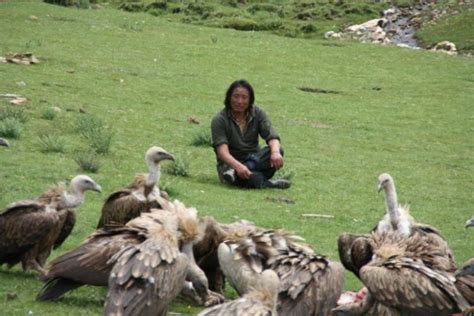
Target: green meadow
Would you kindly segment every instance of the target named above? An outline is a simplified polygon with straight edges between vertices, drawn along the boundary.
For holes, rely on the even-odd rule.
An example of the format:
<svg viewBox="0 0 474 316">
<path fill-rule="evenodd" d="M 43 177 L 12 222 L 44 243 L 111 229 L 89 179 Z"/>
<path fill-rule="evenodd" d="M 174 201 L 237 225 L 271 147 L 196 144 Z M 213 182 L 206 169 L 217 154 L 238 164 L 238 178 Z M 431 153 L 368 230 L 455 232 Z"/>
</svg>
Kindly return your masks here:
<svg viewBox="0 0 474 316">
<path fill-rule="evenodd" d="M 77 223 L 67 241 L 50 256 L 49 260 L 75 247 L 95 230 L 103 202 L 110 193 L 128 184 L 137 172 L 147 172 L 143 154 L 151 145 L 159 145 L 178 157 L 182 165 L 174 166 L 165 160 L 160 185 L 174 198 L 198 209 L 200 216 L 211 215 L 224 224 L 245 218 L 267 228 L 284 228 L 300 235 L 320 253 L 338 261 L 336 239 L 341 232 L 367 233 L 385 213 L 383 194 L 376 191 L 377 176 L 384 171 L 395 179 L 400 203 L 409 204 L 412 216 L 418 221 L 438 228 L 449 242 L 458 264 L 473 256 L 474 231 L 464 230 L 464 222 L 474 214 L 474 58 L 387 46 L 315 39 L 289 38 L 267 33 L 249 32 L 178 23 L 144 13 L 131 13 L 113 9 L 83 10 L 46 4 L 40 1 L 0 1 L 0 55 L 31 51 L 41 62 L 34 65 L 0 64 L 0 94 L 16 94 L 28 98 L 23 105 L 10 105 L 11 98 L 0 96 L 0 136 L 8 137 L 10 148 L 0 148 L 0 209 L 12 202 L 37 196 L 55 183 L 69 180 L 77 174 L 86 173 L 103 187 L 102 194 L 88 192 L 85 203 L 77 209 Z M 243 190 L 221 185 L 217 179 L 213 149 L 208 146 L 196 146 L 195 137 L 209 134 L 211 117 L 223 107 L 224 94 L 230 82 L 242 78 L 248 79 L 256 91 L 256 103 L 265 109 L 281 136 L 285 154 L 285 166 L 280 174 L 291 176 L 292 186 L 289 190 Z M 55 302 L 41 303 L 34 300 L 42 284 L 33 272 L 23 273 L 19 265 L 9 269 L 4 265 L 0 269 L 0 315 L 101 315 L 106 289 L 84 286 Z M 195 315 L 202 308 L 181 300 L 170 311 Z M 346 290 L 356 290 L 362 285 L 352 274 L 346 273 Z M 93 164 L 95 172 L 80 169 L 82 158 Z M 185 177 L 172 172 L 180 168 L 185 171 Z M 304 217 L 308 214 L 331 215 L 327 217 Z M 287 198 L 295 203 L 283 203 Z"/>
</svg>

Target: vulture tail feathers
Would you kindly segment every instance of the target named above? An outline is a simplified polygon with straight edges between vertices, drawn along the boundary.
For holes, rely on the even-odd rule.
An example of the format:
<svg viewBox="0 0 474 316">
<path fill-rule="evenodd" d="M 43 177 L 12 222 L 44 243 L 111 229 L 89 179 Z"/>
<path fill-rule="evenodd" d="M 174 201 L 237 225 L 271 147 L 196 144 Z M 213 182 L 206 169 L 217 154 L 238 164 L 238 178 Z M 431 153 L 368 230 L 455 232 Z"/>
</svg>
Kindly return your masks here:
<svg viewBox="0 0 474 316">
<path fill-rule="evenodd" d="M 59 278 L 54 278 L 46 282 L 38 294 L 36 300 L 40 301 L 44 301 L 53 300 L 57 299 L 67 292 L 76 289 L 84 284 L 69 279 Z"/>
</svg>

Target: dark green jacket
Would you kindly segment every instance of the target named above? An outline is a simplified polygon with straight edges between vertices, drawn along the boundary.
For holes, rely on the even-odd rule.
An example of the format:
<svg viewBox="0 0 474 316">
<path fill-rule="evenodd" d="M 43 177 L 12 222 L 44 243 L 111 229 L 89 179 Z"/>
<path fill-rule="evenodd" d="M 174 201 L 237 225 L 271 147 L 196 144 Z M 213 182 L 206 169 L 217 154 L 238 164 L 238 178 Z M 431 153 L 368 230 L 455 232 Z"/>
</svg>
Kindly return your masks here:
<svg viewBox="0 0 474 316">
<path fill-rule="evenodd" d="M 280 139 L 279 136 L 272 127 L 271 122 L 264 111 L 260 108 L 256 106 L 252 106 L 249 110 L 247 117 L 247 126 L 245 132 L 242 134 L 238 125 L 234 120 L 231 114 L 230 110 L 224 109 L 214 116 L 211 123 L 212 141 L 215 151 L 218 146 L 222 144 L 227 144 L 231 155 L 236 159 L 243 162 L 250 154 L 256 153 L 260 149 L 259 144 L 259 136 L 263 138 L 267 143 L 272 139 Z M 223 163 L 217 157 L 218 165 Z"/>
</svg>

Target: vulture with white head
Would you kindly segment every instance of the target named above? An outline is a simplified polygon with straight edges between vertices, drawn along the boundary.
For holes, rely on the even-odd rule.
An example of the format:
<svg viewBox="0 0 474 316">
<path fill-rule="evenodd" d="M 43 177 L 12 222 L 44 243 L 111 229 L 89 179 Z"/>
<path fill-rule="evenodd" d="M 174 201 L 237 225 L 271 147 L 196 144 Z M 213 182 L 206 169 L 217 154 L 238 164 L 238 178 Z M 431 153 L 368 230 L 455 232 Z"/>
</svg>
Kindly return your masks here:
<svg viewBox="0 0 474 316">
<path fill-rule="evenodd" d="M 276 316 L 277 314 L 276 308 L 280 282 L 277 274 L 272 270 L 265 270 L 261 273 L 255 274 L 252 280 L 249 280 L 249 288 L 247 293 L 242 297 L 235 300 L 218 305 L 204 310 L 197 315 L 200 316 Z"/>
<path fill-rule="evenodd" d="M 186 255 L 180 252 L 179 247 L 178 218 L 176 213 L 164 211 L 154 211 L 149 213 L 145 213 L 129 222 L 127 226 L 139 228 L 146 234 L 146 240 L 139 244 L 131 244 L 124 247 L 109 260 L 114 266 L 109 276 L 108 291 L 105 303 L 104 315 L 152 315 L 163 316 L 167 314 L 168 306 L 181 290 L 185 280 L 189 261 Z"/>
<path fill-rule="evenodd" d="M 279 289 L 277 312 L 282 315 L 328 315 L 330 310 L 335 307 L 343 286 L 343 268 L 341 264 L 334 262 L 323 256 L 315 254 L 309 245 L 304 244 L 301 238 L 282 230 L 266 230 L 255 227 L 247 227 L 245 231 L 228 237 L 226 241 L 220 245 L 218 254 L 220 265 L 227 279 L 240 295 L 247 293 L 250 287 L 249 282 L 256 273 L 260 273 L 267 268 L 276 272 L 281 281 Z"/>
<path fill-rule="evenodd" d="M 52 249 L 57 247 L 68 237 L 75 223 L 74 209 L 83 203 L 86 190 L 101 192 L 101 187 L 86 175 L 78 175 L 71 180 L 68 190 L 62 185 L 53 187 L 35 199 L 16 202 L 9 205 L 0 215 L 0 265 L 6 263 L 9 267 L 21 262 L 23 270 L 34 269 L 41 274 L 45 273 L 43 266 Z"/>
<path fill-rule="evenodd" d="M 198 226 L 197 212 L 196 208 L 186 208 L 183 203 L 176 201 L 165 204 L 163 209 L 152 209 L 147 213 L 143 213 L 138 217 L 130 221 L 124 226 L 109 225 L 99 229 L 85 240 L 82 244 L 52 261 L 48 273 L 44 279 L 45 283 L 36 298 L 41 301 L 57 299 L 69 291 L 84 285 L 107 286 L 110 272 L 112 271 L 115 261 L 110 259 L 124 248 L 137 249 L 149 239 L 148 227 L 158 227 L 162 224 L 158 213 L 167 212 L 177 215 L 179 250 L 188 257 L 187 261 L 186 280 L 192 283 L 193 287 L 203 304 L 217 304 L 224 298 L 215 296 L 208 288 L 208 283 L 204 273 L 195 263 L 192 251 L 192 246 L 200 237 Z"/>
<path fill-rule="evenodd" d="M 383 218 L 372 231 L 372 233 L 383 234 L 390 232 L 407 237 L 417 232 L 423 235 L 426 240 L 436 246 L 436 248 L 446 256 L 445 269 L 450 270 L 455 269 L 455 264 L 452 252 L 444 239 L 438 230 L 429 225 L 418 223 L 410 216 L 408 206 L 402 206 L 398 204 L 397 194 L 393 179 L 388 173 L 383 173 L 378 178 L 378 191 L 384 190 L 385 198 L 386 213 Z M 338 247 L 340 259 L 346 269 L 351 270 L 358 278 L 361 267 L 367 264 L 371 260 L 373 253 L 370 241 L 372 237 L 368 234 L 355 234 L 343 233 L 338 238 Z"/>
<path fill-rule="evenodd" d="M 375 305 L 380 305 L 388 311 L 387 315 L 429 315 L 442 316 L 465 311 L 470 305 L 456 287 L 455 283 L 456 279 L 451 271 L 446 270 L 446 259 L 444 253 L 439 251 L 438 245 L 427 242 L 426 235 L 416 232 L 407 237 L 391 232 L 380 235 L 372 234 L 371 244 L 374 251 L 374 259 L 360 270 L 360 278 L 370 293 Z"/>
<path fill-rule="evenodd" d="M 9 142 L 5 139 L 0 137 L 0 146 L 10 147 L 9 146 Z"/>
<path fill-rule="evenodd" d="M 162 208 L 166 202 L 168 197 L 165 191 L 160 191 L 159 186 L 159 182 L 161 174 L 160 167 L 160 162 L 164 160 L 174 160 L 173 156 L 161 147 L 153 146 L 146 151 L 145 160 L 148 167 L 148 173 L 141 173 L 136 175 L 133 182 L 129 185 L 111 194 L 106 200 L 102 208 L 102 213 L 97 228 L 100 228 L 106 225 L 124 225 L 130 220 L 138 216 L 143 212 L 147 212 L 152 208 Z"/>
</svg>

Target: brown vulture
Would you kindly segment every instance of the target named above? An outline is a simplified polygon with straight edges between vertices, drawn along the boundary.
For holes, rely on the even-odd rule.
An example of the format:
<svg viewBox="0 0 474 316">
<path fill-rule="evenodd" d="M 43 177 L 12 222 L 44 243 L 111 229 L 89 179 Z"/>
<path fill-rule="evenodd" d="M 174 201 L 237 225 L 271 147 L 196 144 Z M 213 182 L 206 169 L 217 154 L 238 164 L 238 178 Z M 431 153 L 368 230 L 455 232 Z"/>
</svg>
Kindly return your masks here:
<svg viewBox="0 0 474 316">
<path fill-rule="evenodd" d="M 208 290 L 208 283 L 204 273 L 196 264 L 192 252 L 192 245 L 201 237 L 197 217 L 197 210 L 193 208 L 186 208 L 183 203 L 176 200 L 165 204 L 162 210 L 153 209 L 128 222 L 125 226 L 108 225 L 98 230 L 90 236 L 78 247 L 58 257 L 51 262 L 49 271 L 44 279 L 45 283 L 37 296 L 37 300 L 51 300 L 59 298 L 65 293 L 86 284 L 100 286 L 107 286 L 110 273 L 114 265 L 111 259 L 118 252 L 125 247 L 137 247 L 147 241 L 145 222 L 151 227 L 160 226 L 159 213 L 168 212 L 176 215 L 178 219 L 178 237 L 180 251 L 188 257 L 188 262 L 186 274 L 186 280 L 192 284 L 191 290 L 196 292 L 202 304 L 212 305 L 220 302 L 224 298 Z"/>
<path fill-rule="evenodd" d="M 255 275 L 253 279 L 249 281 L 249 290 L 244 296 L 235 300 L 212 307 L 204 310 L 197 315 L 201 316 L 276 316 L 277 314 L 276 308 L 279 289 L 279 280 L 278 276 L 274 271 L 269 269 Z"/>
<path fill-rule="evenodd" d="M 43 275 L 44 271 L 43 266 L 53 247 L 57 247 L 67 238 L 73 227 L 75 222 L 74 208 L 82 204 L 85 196 L 85 191 L 90 190 L 100 192 L 102 188 L 89 177 L 84 175 L 78 175 L 72 179 L 68 189 L 61 185 L 53 187 L 38 197 L 32 200 L 24 200 L 10 204 L 0 215 L 0 265 L 5 263 L 10 267 L 20 262 L 24 271 L 31 268 Z"/>
<path fill-rule="evenodd" d="M 180 252 L 178 236 L 178 215 L 172 212 L 155 212 L 145 213 L 129 222 L 128 226 L 135 227 L 143 231 L 146 236 L 146 240 L 139 244 L 131 244 L 124 247 L 110 259 L 114 266 L 109 276 L 108 291 L 105 303 L 104 315 L 152 315 L 163 316 L 167 314 L 168 306 L 180 291 L 184 283 L 187 272 L 188 262 L 187 256 Z"/>
<path fill-rule="evenodd" d="M 218 246 L 226 239 L 228 235 L 232 235 L 237 232 L 241 232 L 244 228 L 249 229 L 253 229 L 256 227 L 253 223 L 246 221 L 240 221 L 229 224 L 220 224 L 213 218 L 209 216 L 200 219 L 199 224 L 203 236 L 198 242 L 194 244 L 193 249 L 194 256 L 197 264 L 205 273 L 209 283 L 209 289 L 222 295 L 224 295 L 225 278 L 220 267 L 218 257 Z"/>
<path fill-rule="evenodd" d="M 302 238 L 290 234 L 282 230 L 266 230 L 256 227 L 252 229 L 248 227 L 245 232 L 229 236 L 227 240 L 219 246 L 218 255 L 221 268 L 229 282 L 237 291 L 241 295 L 248 293 L 250 286 L 249 281 L 265 269 L 271 269 L 276 272 L 281 281 L 279 289 L 277 312 L 282 315 L 328 315 L 330 310 L 335 307 L 342 290 L 344 278 L 342 265 L 323 256 L 315 254 L 309 246 L 301 242 Z"/>
<path fill-rule="evenodd" d="M 386 215 L 384 217 L 372 231 L 379 234 L 383 234 L 387 232 L 395 232 L 400 235 L 406 237 L 416 232 L 426 236 L 428 241 L 436 245 L 439 251 L 443 251 L 448 259 L 445 263 L 447 264 L 446 269 L 455 269 L 455 265 L 452 253 L 447 243 L 441 235 L 435 228 L 428 225 L 415 222 L 413 218 L 409 215 L 407 206 L 402 207 L 398 203 L 396 191 L 393 179 L 389 174 L 383 173 L 378 178 L 378 190 L 384 190 L 385 194 Z M 359 269 L 371 260 L 373 253 L 370 243 L 371 238 L 370 234 L 355 234 L 343 233 L 338 238 L 338 247 L 340 259 L 346 269 L 350 270 L 359 278 Z"/>
<path fill-rule="evenodd" d="M 9 146 L 9 142 L 5 139 L 0 137 L 0 146 L 10 147 Z"/>
<path fill-rule="evenodd" d="M 474 258 L 469 258 L 455 273 L 456 283 L 455 281 L 456 286 L 463 296 L 464 296 L 471 306 L 467 311 L 464 311 L 465 315 L 474 315 Z M 474 227 L 474 216 L 465 223 L 466 228 L 470 227 Z"/>
<path fill-rule="evenodd" d="M 143 173 L 137 174 L 131 184 L 124 188 L 112 193 L 106 200 L 102 208 L 101 216 L 97 228 L 101 228 L 105 225 L 123 225 L 132 219 L 138 216 L 143 212 L 147 212 L 152 208 L 162 208 L 164 203 L 166 203 L 167 194 L 159 190 L 160 170 L 160 162 L 163 160 L 174 160 L 173 156 L 161 147 L 153 146 L 147 150 L 145 158 L 148 168 L 148 173 Z"/>
<path fill-rule="evenodd" d="M 416 232 L 409 237 L 403 237 L 397 234 L 390 233 L 374 237 L 371 241 L 374 252 L 374 259 L 360 270 L 361 279 L 373 297 L 375 302 L 396 313 L 403 315 L 450 315 L 457 312 L 461 312 L 468 308 L 469 304 L 456 287 L 453 272 L 446 269 L 446 261 L 450 261 L 445 256 L 444 252 L 439 250 L 438 245 L 427 242 L 425 235 Z"/>
</svg>

